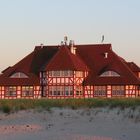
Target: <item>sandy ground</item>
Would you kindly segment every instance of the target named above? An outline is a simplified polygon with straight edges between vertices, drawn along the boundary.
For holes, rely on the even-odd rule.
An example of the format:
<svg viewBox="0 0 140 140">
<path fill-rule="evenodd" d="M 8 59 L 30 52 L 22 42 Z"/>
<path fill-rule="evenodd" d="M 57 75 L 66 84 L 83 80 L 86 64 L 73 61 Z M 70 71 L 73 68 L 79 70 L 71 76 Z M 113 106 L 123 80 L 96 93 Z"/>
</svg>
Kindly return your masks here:
<svg viewBox="0 0 140 140">
<path fill-rule="evenodd" d="M 115 109 L 104 108 L 88 109 L 78 109 L 74 110 L 66 108 L 60 109 L 62 108 L 53 108 L 49 111 L 40 109 L 24 111 L 21 111 L 17 113 L 12 113 L 8 115 L 0 112 L 0 140 L 140 140 L 140 108 L 135 109 L 133 108 L 125 109 L 125 110 L 117 108 Z"/>
</svg>

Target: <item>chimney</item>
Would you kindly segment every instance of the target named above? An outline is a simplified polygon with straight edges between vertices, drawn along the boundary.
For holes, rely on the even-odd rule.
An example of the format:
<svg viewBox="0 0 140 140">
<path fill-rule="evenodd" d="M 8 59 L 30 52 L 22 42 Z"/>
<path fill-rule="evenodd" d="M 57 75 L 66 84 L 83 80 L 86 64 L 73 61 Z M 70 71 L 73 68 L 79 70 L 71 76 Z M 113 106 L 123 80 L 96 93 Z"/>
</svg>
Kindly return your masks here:
<svg viewBox="0 0 140 140">
<path fill-rule="evenodd" d="M 70 40 L 69 44 L 71 53 L 76 54 L 76 47 L 74 47 L 74 41 L 72 40 Z"/>
<path fill-rule="evenodd" d="M 66 36 L 64 36 L 64 45 L 67 46 L 68 37 Z"/>
</svg>

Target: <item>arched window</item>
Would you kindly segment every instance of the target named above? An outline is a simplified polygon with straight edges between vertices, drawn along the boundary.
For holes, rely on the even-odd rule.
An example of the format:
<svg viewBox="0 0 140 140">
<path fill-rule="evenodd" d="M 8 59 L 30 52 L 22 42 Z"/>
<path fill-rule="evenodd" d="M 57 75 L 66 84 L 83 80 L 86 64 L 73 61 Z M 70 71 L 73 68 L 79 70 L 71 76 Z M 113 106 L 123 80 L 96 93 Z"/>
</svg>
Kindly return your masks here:
<svg viewBox="0 0 140 140">
<path fill-rule="evenodd" d="M 22 72 L 17 72 L 13 74 L 9 77 L 12 78 L 28 78 L 28 76 Z"/>
<path fill-rule="evenodd" d="M 105 71 L 107 72 L 103 72 L 100 76 L 101 77 L 120 77 L 120 76 L 117 72 L 113 71 Z"/>
</svg>

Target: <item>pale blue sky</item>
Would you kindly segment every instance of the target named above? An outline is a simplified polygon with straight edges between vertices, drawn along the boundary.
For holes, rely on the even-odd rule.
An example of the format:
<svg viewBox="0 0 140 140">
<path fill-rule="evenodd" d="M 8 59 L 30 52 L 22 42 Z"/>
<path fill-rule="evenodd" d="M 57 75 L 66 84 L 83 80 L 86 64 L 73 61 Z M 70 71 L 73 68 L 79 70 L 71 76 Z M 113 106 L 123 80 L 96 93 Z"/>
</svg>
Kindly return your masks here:
<svg viewBox="0 0 140 140">
<path fill-rule="evenodd" d="M 58 45 L 66 34 L 69 39 L 75 40 L 75 44 L 101 43 L 101 36 L 104 35 L 105 37 L 105 43 L 111 43 L 114 51 L 128 61 L 135 61 L 140 67 L 140 0 L 0 0 L 0 71 L 11 65 L 13 65 L 33 50 L 35 45 L 38 45 L 42 43 L 46 45 Z"/>
</svg>

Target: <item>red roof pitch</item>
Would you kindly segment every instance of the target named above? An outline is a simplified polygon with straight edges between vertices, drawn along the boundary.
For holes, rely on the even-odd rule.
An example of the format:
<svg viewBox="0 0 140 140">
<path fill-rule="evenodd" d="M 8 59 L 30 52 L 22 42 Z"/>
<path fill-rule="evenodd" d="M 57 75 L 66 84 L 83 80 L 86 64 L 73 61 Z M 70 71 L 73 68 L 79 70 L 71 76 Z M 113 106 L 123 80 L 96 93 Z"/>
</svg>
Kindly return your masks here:
<svg viewBox="0 0 140 140">
<path fill-rule="evenodd" d="M 96 45 L 77 45 L 77 52 L 81 58 L 89 68 L 90 70 L 88 77 L 85 79 L 84 84 L 87 85 L 106 85 L 111 84 L 109 85 L 115 84 L 119 85 L 124 84 L 140 84 L 140 81 L 135 75 L 129 68 L 122 60 L 119 56 L 115 54 L 112 50 L 111 44 L 102 44 L 98 45 L 94 44 Z M 104 72 L 109 71 L 109 70 L 117 72 L 119 75 L 120 73 L 120 77 L 100 77 L 100 75 Z M 107 58 L 105 58 L 105 53 L 107 53 Z"/>
<path fill-rule="evenodd" d="M 50 61 L 50 60 L 53 56 L 58 50 L 58 46 L 48 46 L 40 47 L 42 46 L 37 46 L 33 52 L 28 55 L 16 64 L 14 66 L 10 67 L 9 67 L 2 72 L 4 73 L 0 75 L 0 85 L 40 85 L 39 75 L 39 71 L 42 69 L 43 65 Z M 29 76 L 27 77 L 29 78 L 10 78 L 10 76 L 17 72 L 22 72 Z"/>
<path fill-rule="evenodd" d="M 17 86 L 21 85 L 28 86 L 35 85 L 39 85 L 40 82 L 38 77 L 35 75 L 34 74 L 30 74 L 29 77 L 30 78 L 12 78 L 6 77 L 2 75 L 1 77 L 0 75 L 0 85 L 3 86 Z"/>
<path fill-rule="evenodd" d="M 127 66 L 134 72 L 140 72 L 140 67 L 138 66 L 133 62 L 126 62 Z"/>
<path fill-rule="evenodd" d="M 123 59 L 117 55 L 112 51 L 111 44 L 96 44 L 92 45 L 75 45 L 76 49 L 76 55 L 72 54 L 68 48 L 63 46 L 62 47 L 58 46 L 37 46 L 34 51 L 13 66 L 3 71 L 3 74 L 0 75 L 0 85 L 40 85 L 39 80 L 39 73 L 40 71 L 51 70 L 76 70 L 89 71 L 89 75 L 88 76 L 84 81 L 83 85 L 108 85 L 108 84 L 112 85 L 116 84 L 118 85 L 135 84 L 139 84 L 140 86 L 140 81 L 136 75 L 135 76 L 134 72 L 139 71 L 139 67 L 137 66 L 133 63 L 128 63 Z M 119 77 L 100 77 L 100 76 L 103 72 L 111 70 L 116 72 L 121 76 Z M 23 78 L 19 79 L 17 78 L 10 78 L 11 75 L 17 72 L 22 72 L 29 76 L 27 77 L 29 78 Z M 105 53 L 107 54 L 107 58 L 105 58 Z"/>
<path fill-rule="evenodd" d="M 48 64 L 46 68 L 48 71 L 53 70 L 71 70 L 84 71 L 88 71 L 88 68 L 87 67 L 81 59 L 76 55 L 72 54 L 68 48 L 69 47 L 63 46 L 61 47 L 60 48 L 60 49 L 56 54 L 51 60 Z"/>
</svg>

